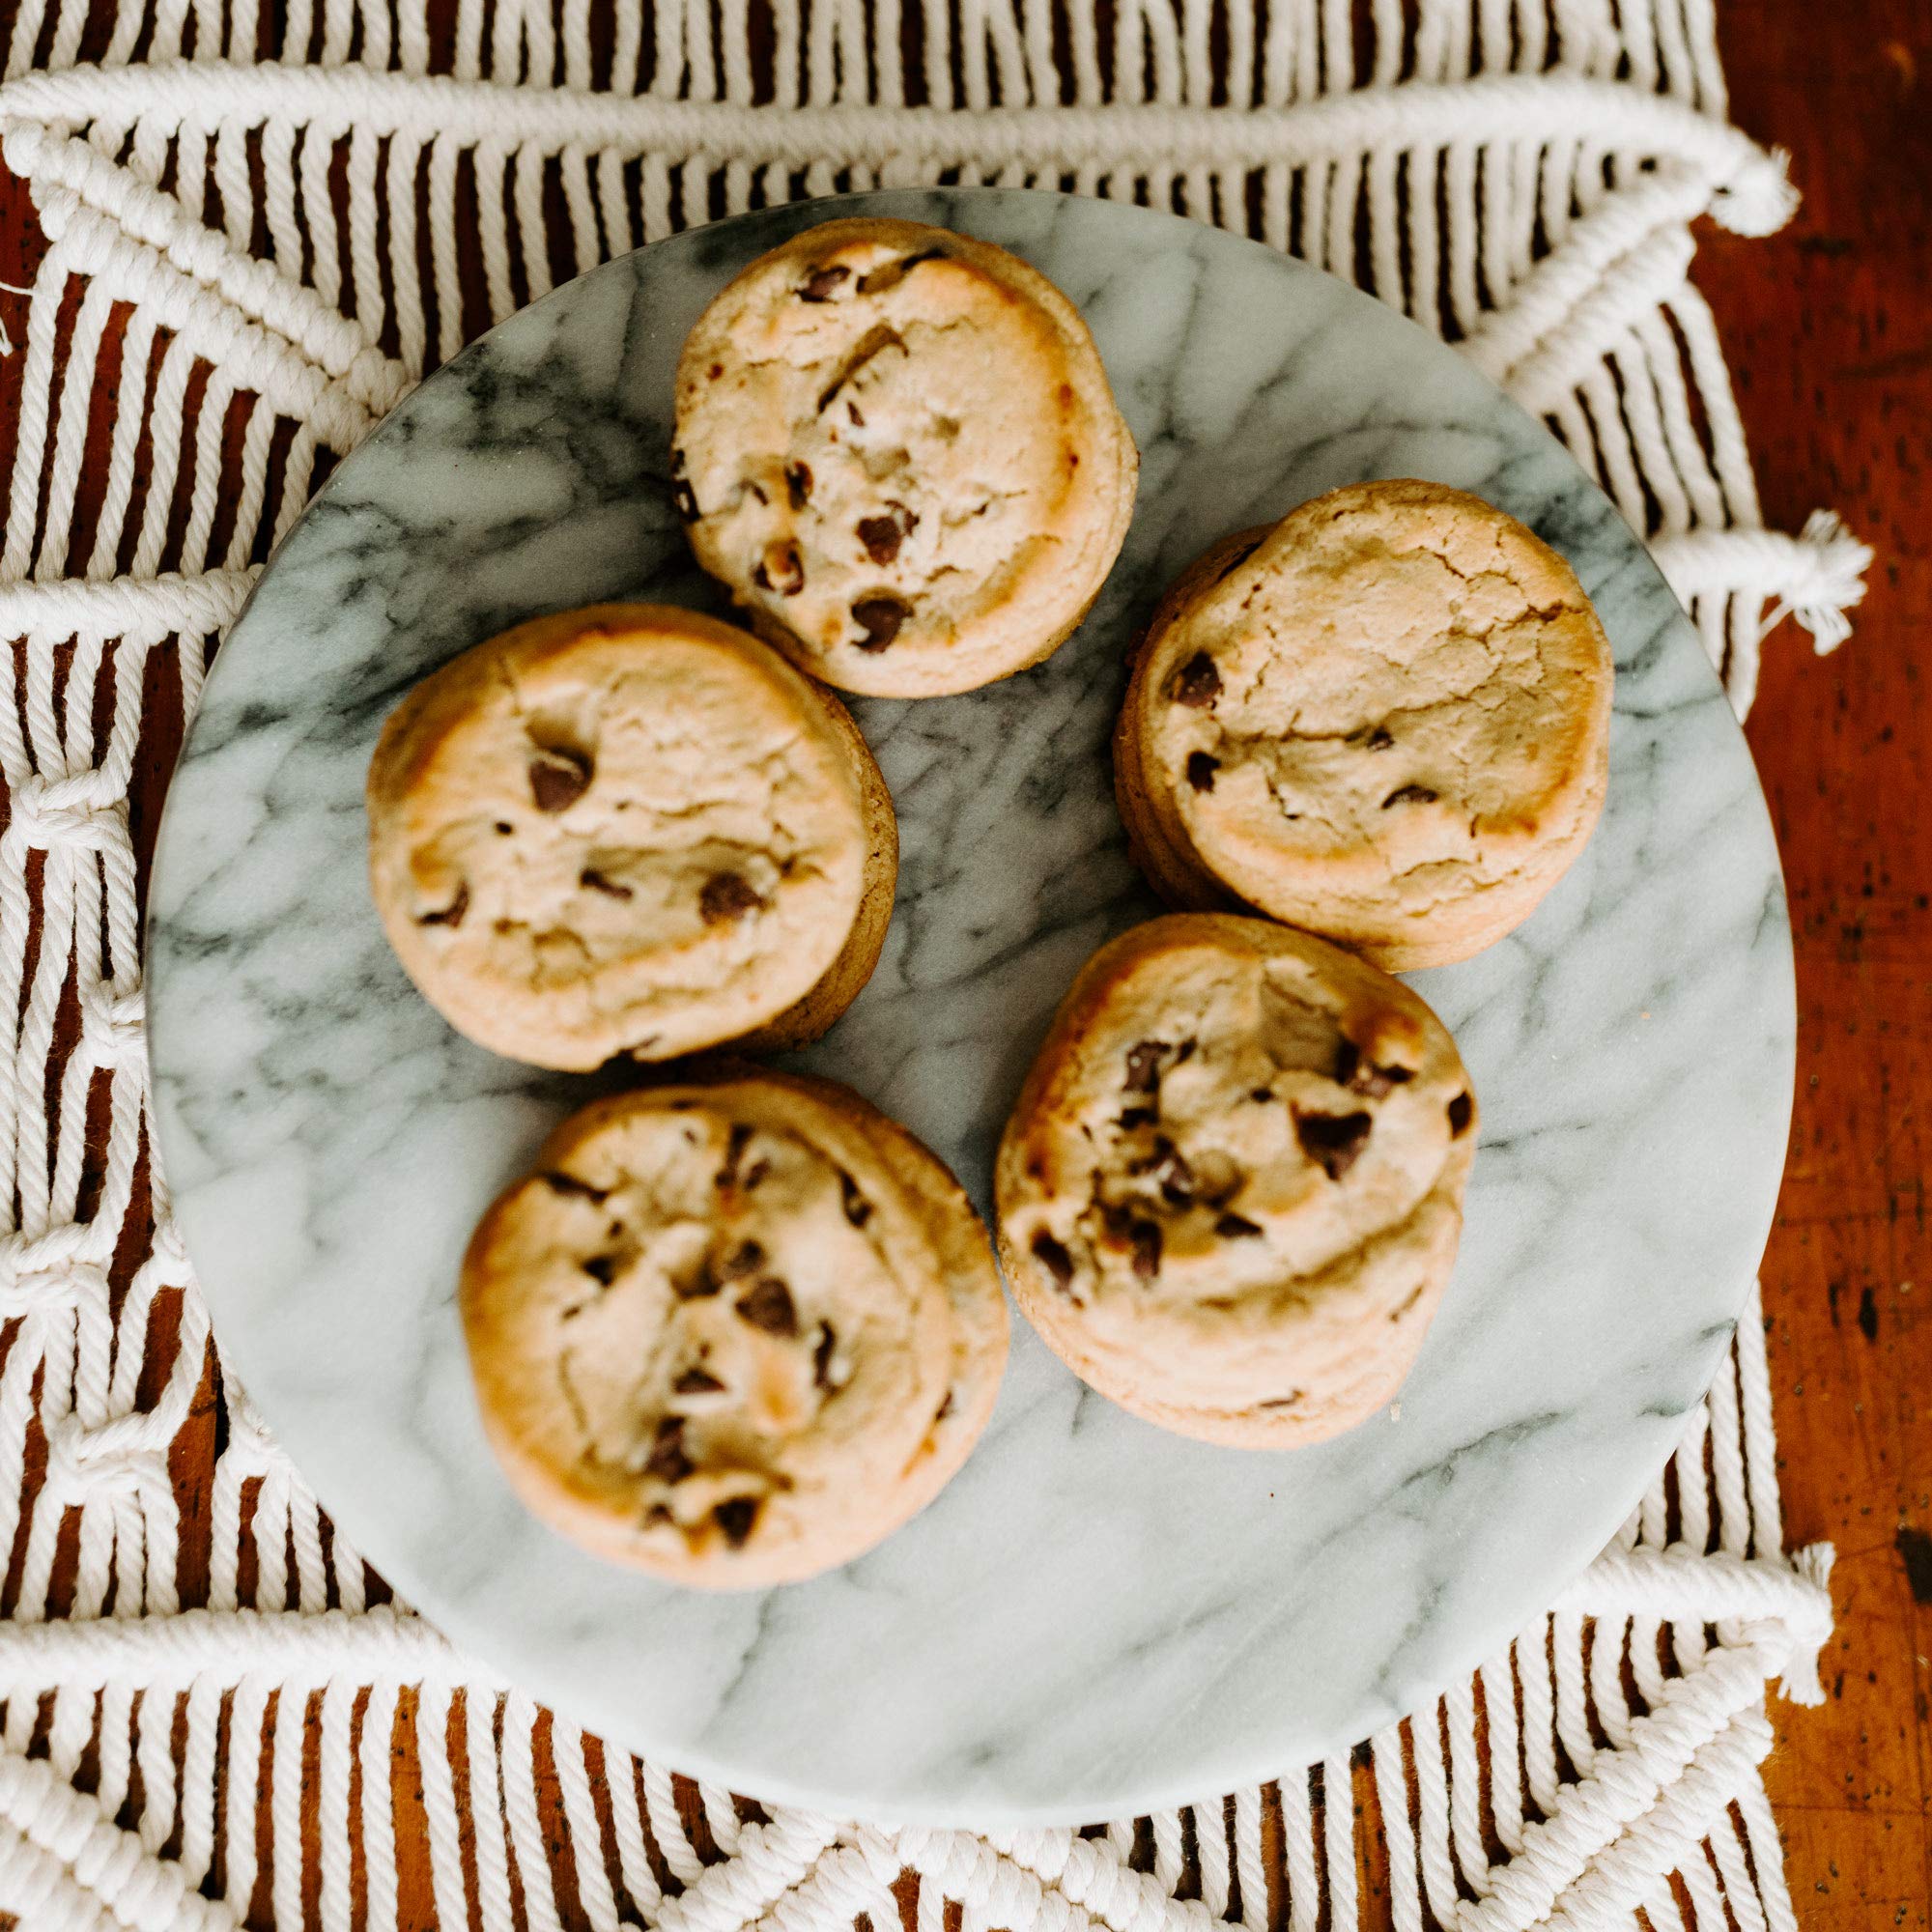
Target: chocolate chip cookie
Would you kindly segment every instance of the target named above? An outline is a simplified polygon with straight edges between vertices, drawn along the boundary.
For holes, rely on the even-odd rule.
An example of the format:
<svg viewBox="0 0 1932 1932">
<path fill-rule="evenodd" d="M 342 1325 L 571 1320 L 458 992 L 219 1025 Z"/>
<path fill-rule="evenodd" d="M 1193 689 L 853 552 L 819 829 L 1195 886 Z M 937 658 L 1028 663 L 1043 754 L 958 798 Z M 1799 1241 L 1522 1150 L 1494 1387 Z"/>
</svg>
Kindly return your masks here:
<svg viewBox="0 0 1932 1932">
<path fill-rule="evenodd" d="M 1476 1100 L 1452 1037 L 1416 994 L 1340 948 L 1260 919 L 1185 913 L 1150 921 L 1105 946 L 1079 974 L 1031 1068 L 1000 1147 L 996 1176 L 1001 1251 L 1018 1301 L 1045 1341 L 1091 1385 L 1138 1415 L 1181 1434 L 1236 1447 L 1278 1447 L 1322 1439 L 1357 1424 L 1393 1396 L 1413 1362 L 1453 1264 L 1478 1127 Z"/>
<path fill-rule="evenodd" d="M 463 654 L 418 684 L 384 724 L 366 787 L 372 890 L 387 936 L 415 985 L 457 1030 L 490 1050 L 544 1066 L 586 1070 L 620 1053 L 659 1061 L 731 1039 L 781 1047 L 817 1037 L 854 998 L 874 967 L 890 917 L 896 867 L 896 828 L 890 798 L 869 751 L 841 704 L 751 635 L 688 611 L 653 606 L 606 606 L 536 619 Z"/>
<path fill-rule="evenodd" d="M 510 1482 L 530 1510 L 595 1554 L 685 1583 L 734 1589 L 801 1579 L 859 1555 L 924 1506 L 962 1464 L 992 1408 L 1007 1351 L 1008 1315 L 988 1236 L 952 1175 L 921 1143 L 851 1092 L 830 1082 L 737 1067 L 601 1101 L 565 1122 L 543 1148 L 534 1173 L 506 1191 L 483 1216 L 463 1264 L 460 1303 L 484 1425 Z"/>
<path fill-rule="evenodd" d="M 728 587 L 756 629 L 813 675 L 854 692 L 917 697 L 968 691 L 1042 660 L 1065 639 L 1092 604 L 1123 541 L 1132 506 L 1138 459 L 1087 327 L 1060 291 L 1006 250 L 946 230 L 903 221 L 854 217 L 814 227 L 750 266 L 710 304 L 688 340 L 677 370 L 673 488 L 699 563 Z"/>
<path fill-rule="evenodd" d="M 1393 972 L 1464 959 L 1522 923 L 1584 847 L 1601 812 L 1606 781 L 1613 660 L 1601 623 L 1568 564 L 1525 527 L 1473 496 L 1426 482 L 1402 480 L 1352 485 L 1305 504 L 1273 527 L 1247 531 L 1208 552 L 1171 587 L 1139 645 L 1114 745 L 1117 792 L 1134 856 L 1161 895 L 1178 907 L 1247 906 L 1335 939 Z"/>
</svg>

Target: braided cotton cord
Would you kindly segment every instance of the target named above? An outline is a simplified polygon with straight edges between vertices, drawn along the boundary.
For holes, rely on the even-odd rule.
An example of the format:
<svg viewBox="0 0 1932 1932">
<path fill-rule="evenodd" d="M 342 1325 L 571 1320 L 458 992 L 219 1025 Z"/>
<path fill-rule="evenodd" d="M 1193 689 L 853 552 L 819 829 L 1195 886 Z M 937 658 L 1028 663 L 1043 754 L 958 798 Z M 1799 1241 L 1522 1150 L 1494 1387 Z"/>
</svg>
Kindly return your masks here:
<svg viewBox="0 0 1932 1932">
<path fill-rule="evenodd" d="M 35 1925 L 399 1927 L 397 1751 L 417 1764 L 430 1905 L 443 1927 L 646 1923 L 667 1932 L 834 1932 L 863 1913 L 882 1932 L 903 1877 L 918 1931 L 1101 1932 L 1342 1927 L 1358 1919 L 1358 1834 L 1384 1833 L 1394 1923 L 1484 1932 L 1618 1924 L 1641 1905 L 1655 1932 L 1794 1932 L 1761 1779 L 1766 1685 L 1814 1700 L 1830 1552 L 1782 1556 L 1764 1339 L 1753 1309 L 1705 1412 L 1607 1552 L 1511 1648 L 1370 1747 L 1361 1820 L 1350 1757 L 1100 1834 L 891 1832 L 781 1810 L 746 1823 L 726 1792 L 689 1786 L 549 1717 L 370 1586 L 232 1381 L 207 1379 L 208 1327 L 157 1174 L 149 1169 L 133 852 L 126 805 L 156 668 L 192 711 L 207 658 L 316 477 L 480 326 L 604 257 L 728 211 L 841 187 L 980 179 L 1157 202 L 1300 253 L 1440 331 L 1568 440 L 1648 541 L 1743 711 L 1754 691 L 1762 634 L 1789 611 L 1826 650 L 1843 640 L 1870 554 L 1823 510 L 1795 537 L 1766 530 L 1712 319 L 1686 276 L 1694 216 L 1762 234 L 1790 213 L 1783 161 L 1727 127 L 1709 0 L 1374 0 L 1360 44 L 1349 0 L 1214 9 L 1205 0 L 1122 0 L 1105 34 L 1091 4 L 1022 0 L 460 0 L 444 73 L 419 0 L 293 0 L 268 47 L 252 10 L 193 0 L 127 0 L 82 46 L 89 0 L 24 0 L 5 58 L 0 154 L 30 188 L 46 245 L 26 297 L 0 294 L 21 391 L 0 549 L 0 630 L 18 640 L 0 720 L 0 996 L 19 1016 L 0 1091 L 0 1164 L 19 1215 L 0 1236 L 0 1493 L 23 1555 L 0 1643 L 0 1904 Z M 182 1516 L 167 1459 L 204 1389 L 227 1418 L 210 1492 L 207 1597 L 179 1603 Z M 69 1616 L 48 1620 L 62 1549 L 73 1550 Z M 464 313 L 464 261 L 479 270 L 481 308 Z"/>
</svg>

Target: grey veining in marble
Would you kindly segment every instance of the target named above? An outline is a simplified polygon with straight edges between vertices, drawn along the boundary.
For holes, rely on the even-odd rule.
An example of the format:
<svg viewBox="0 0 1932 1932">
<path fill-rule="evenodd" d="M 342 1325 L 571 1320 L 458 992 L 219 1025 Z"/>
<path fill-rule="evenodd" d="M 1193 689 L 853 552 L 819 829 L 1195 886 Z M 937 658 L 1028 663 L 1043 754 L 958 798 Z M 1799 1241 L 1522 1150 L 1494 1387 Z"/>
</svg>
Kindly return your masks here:
<svg viewBox="0 0 1932 1932">
<path fill-rule="evenodd" d="M 1523 929 L 1471 963 L 1417 977 L 1474 1070 L 1486 1122 L 1459 1270 L 1399 1409 L 1311 1452 L 1249 1455 L 1169 1437 L 1088 1393 L 1020 1324 L 994 1425 L 941 1501 L 876 1552 L 813 1583 L 739 1599 L 684 1593 L 602 1565 L 548 1533 L 511 1499 L 482 1441 L 451 1298 L 455 1263 L 476 1214 L 586 1087 L 498 1061 L 458 1039 L 412 992 L 384 943 L 364 887 L 362 773 L 382 717 L 418 676 L 529 613 L 624 595 L 716 605 L 689 558 L 665 484 L 671 367 L 689 324 L 727 275 L 830 206 L 746 216 L 611 264 L 533 305 L 424 385 L 337 474 L 282 550 L 218 659 L 168 805 L 152 899 L 150 984 L 161 1150 L 227 1358 L 346 1531 L 405 1595 L 455 1637 L 603 1733 L 755 1794 L 904 1819 L 1066 1822 L 1210 1795 L 1348 1743 L 1419 1702 L 1510 1636 L 1609 1536 L 1679 1435 L 1720 1356 L 1760 1252 L 1783 1155 L 1794 1046 L 1788 933 L 1775 847 L 1745 747 L 1692 633 L 1616 513 L 1550 440 L 1447 351 L 1365 297 L 1248 242 L 1143 210 L 989 189 L 840 203 L 953 225 L 1017 249 L 1084 308 L 1143 453 L 1140 508 L 1123 555 L 1089 623 L 1047 666 L 965 698 L 857 706 L 896 799 L 904 844 L 898 904 L 876 980 L 808 1064 L 851 1081 L 951 1159 L 984 1204 L 990 1145 L 1052 1005 L 1092 948 L 1151 909 L 1124 857 L 1104 755 L 1126 639 L 1160 584 L 1208 542 L 1352 478 L 1405 473 L 1472 488 L 1529 523 L 1571 558 L 1605 618 L 1619 665 L 1608 812 L 1585 857 Z"/>
</svg>

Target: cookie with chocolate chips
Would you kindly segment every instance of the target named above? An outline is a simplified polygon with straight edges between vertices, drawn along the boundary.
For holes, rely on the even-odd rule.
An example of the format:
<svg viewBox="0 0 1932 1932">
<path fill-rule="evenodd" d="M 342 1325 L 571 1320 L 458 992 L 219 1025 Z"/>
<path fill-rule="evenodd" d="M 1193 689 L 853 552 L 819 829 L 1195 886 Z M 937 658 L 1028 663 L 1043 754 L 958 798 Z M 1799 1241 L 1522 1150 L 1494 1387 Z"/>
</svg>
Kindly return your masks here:
<svg viewBox="0 0 1932 1932">
<path fill-rule="evenodd" d="M 1570 566 L 1529 530 L 1476 497 L 1431 483 L 1399 480 L 1351 485 L 1305 504 L 1274 526 L 1231 537 L 1199 559 L 1167 592 L 1139 646 L 1115 739 L 1116 789 L 1134 858 L 1167 901 L 1181 908 L 1249 907 L 1337 940 L 1392 972 L 1464 959 L 1521 923 L 1585 846 L 1600 813 L 1605 789 L 1613 661 L 1603 628 Z"/>
<path fill-rule="evenodd" d="M 1085 323 L 1057 289 L 1006 250 L 946 230 L 903 221 L 856 217 L 815 226 L 753 264 L 709 305 L 688 340 L 676 375 L 673 484 L 698 562 L 729 588 L 755 627 L 810 673 L 853 692 L 917 697 L 968 691 L 1048 657 L 1086 613 L 1121 548 L 1132 507 L 1139 460 Z"/>
<path fill-rule="evenodd" d="M 818 1037 L 857 995 L 875 964 L 890 916 L 896 869 L 896 828 L 890 798 L 871 754 L 843 706 L 753 636 L 691 612 L 653 606 L 604 606 L 537 619 L 463 654 L 418 684 L 386 723 L 370 767 L 367 793 L 372 893 L 391 944 L 416 986 L 457 1030 L 490 1050 L 548 1067 L 587 1070 L 619 1054 L 659 1061 L 729 1040 L 786 1047 Z"/>
<path fill-rule="evenodd" d="M 1045 1341 L 1090 1384 L 1138 1415 L 1183 1435 L 1238 1447 L 1280 1447 L 1325 1438 L 1359 1423 L 1394 1395 L 1414 1359 L 1453 1264 L 1479 1124 L 1471 1084 L 1448 1031 L 1415 993 L 1335 945 L 1258 919 L 1180 913 L 1141 924 L 1103 948 L 1079 974 L 1034 1062 L 1000 1146 L 996 1173 L 1000 1248 L 1017 1300 Z"/>
<path fill-rule="evenodd" d="M 732 1065 L 596 1103 L 561 1124 L 543 1148 L 533 1172 L 503 1193 L 483 1217 L 463 1263 L 459 1302 L 485 1429 L 511 1486 L 534 1513 L 595 1554 L 684 1583 L 722 1588 L 760 1587 L 809 1577 L 862 1553 L 923 1507 L 962 1464 L 991 1413 L 1006 1355 L 1009 1321 L 988 1236 L 950 1172 L 906 1131 L 838 1084 Z"/>
</svg>

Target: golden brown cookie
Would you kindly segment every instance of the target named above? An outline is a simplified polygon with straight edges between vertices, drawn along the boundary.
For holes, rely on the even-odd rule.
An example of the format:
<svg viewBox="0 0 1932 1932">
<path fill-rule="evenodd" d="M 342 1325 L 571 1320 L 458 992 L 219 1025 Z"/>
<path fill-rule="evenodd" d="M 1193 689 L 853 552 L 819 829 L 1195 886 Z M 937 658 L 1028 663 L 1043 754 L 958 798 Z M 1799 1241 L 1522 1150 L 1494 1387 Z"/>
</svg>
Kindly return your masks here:
<svg viewBox="0 0 1932 1932">
<path fill-rule="evenodd" d="M 1006 250 L 946 230 L 903 221 L 853 217 L 811 228 L 750 266 L 710 304 L 687 341 L 676 375 L 675 488 L 698 562 L 729 588 L 757 630 L 813 675 L 850 691 L 918 697 L 971 690 L 1044 659 L 1068 636 L 1095 597 L 1126 535 L 1139 462 L 1088 328 L 1060 291 Z"/>
<path fill-rule="evenodd" d="M 896 868 L 896 829 L 890 797 L 869 752 L 841 703 L 750 635 L 689 611 L 652 606 L 603 606 L 536 619 L 459 656 L 417 685 L 387 721 L 371 763 L 367 790 L 372 892 L 391 944 L 417 987 L 456 1029 L 492 1051 L 546 1066 L 586 1070 L 620 1053 L 661 1061 L 727 1040 L 788 1046 L 822 1034 L 870 977 L 890 918 Z"/>
<path fill-rule="evenodd" d="M 1336 946 L 1258 919 L 1194 913 L 1154 919 L 1101 948 L 1075 980 L 1033 1064 L 1000 1147 L 996 1178 L 1001 1253 L 1020 1306 L 1045 1340 L 1088 1383 L 1138 1415 L 1181 1434 L 1236 1447 L 1281 1447 L 1321 1439 L 1357 1424 L 1394 1395 L 1414 1359 L 1453 1264 L 1478 1127 L 1475 1098 L 1452 1037 L 1415 993 Z"/>
<path fill-rule="evenodd" d="M 1451 962 L 1473 954 L 1522 922 L 1583 848 L 1600 815 L 1606 781 L 1613 659 L 1602 626 L 1569 565 L 1530 531 L 1477 497 L 1431 483 L 1401 480 L 1349 486 L 1303 505 L 1271 528 L 1244 532 L 1212 549 L 1171 586 L 1139 645 L 1115 741 L 1116 792 L 1136 860 L 1164 897 L 1179 907 L 1248 906 L 1341 942 L 1391 972 Z"/>
<path fill-rule="evenodd" d="M 603 1100 L 566 1121 L 544 1146 L 534 1173 L 506 1191 L 482 1218 L 464 1263 L 460 1302 L 485 1428 L 514 1489 L 536 1515 L 599 1556 L 706 1588 L 754 1588 L 806 1577 L 861 1554 L 923 1507 L 962 1464 L 991 1413 L 1006 1355 L 1009 1321 L 989 1240 L 957 1182 L 923 1144 L 848 1090 L 825 1081 L 728 1066 L 706 1076 Z"/>
</svg>

